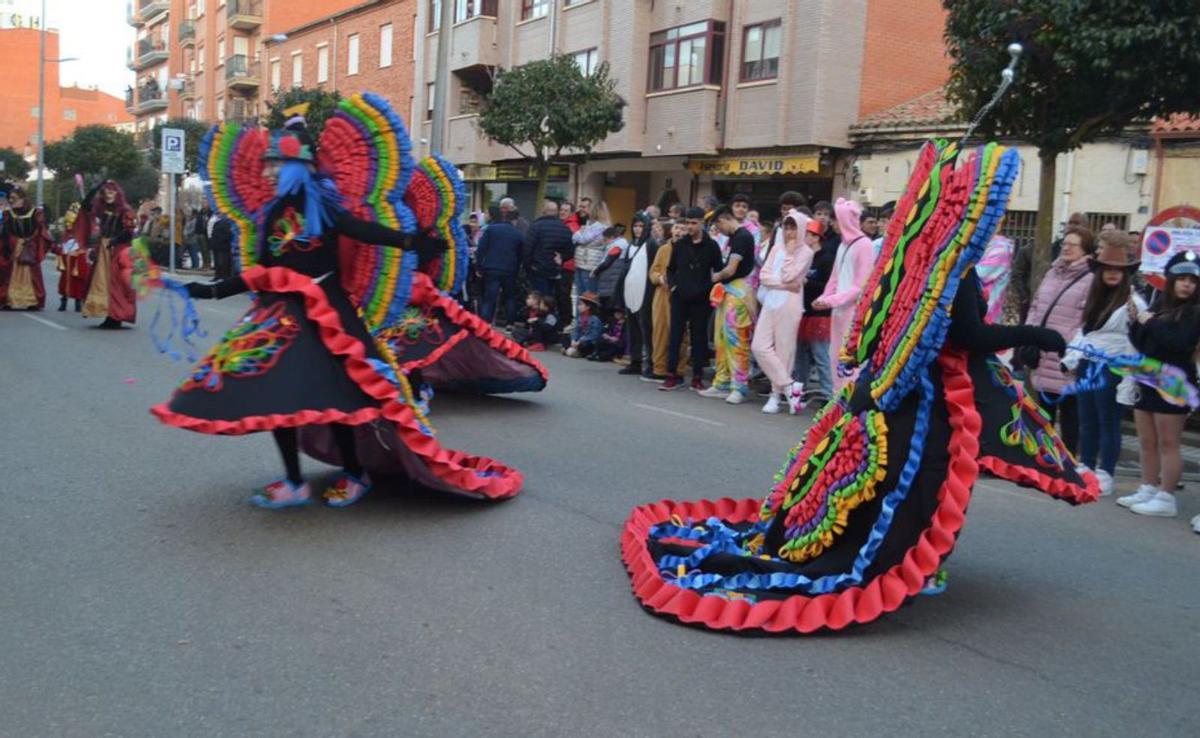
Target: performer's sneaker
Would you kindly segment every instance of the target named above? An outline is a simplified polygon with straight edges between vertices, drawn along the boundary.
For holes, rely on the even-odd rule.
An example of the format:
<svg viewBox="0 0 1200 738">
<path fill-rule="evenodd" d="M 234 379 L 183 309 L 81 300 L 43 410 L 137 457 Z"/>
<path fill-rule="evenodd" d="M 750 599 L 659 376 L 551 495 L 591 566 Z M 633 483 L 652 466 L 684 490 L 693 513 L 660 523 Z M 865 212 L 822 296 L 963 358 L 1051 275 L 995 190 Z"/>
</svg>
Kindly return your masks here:
<svg viewBox="0 0 1200 738">
<path fill-rule="evenodd" d="M 370 490 L 370 486 L 367 482 L 343 471 L 336 476 L 333 482 L 328 486 L 323 494 L 327 506 L 337 508 L 343 508 L 353 504 L 359 500 Z"/>
<path fill-rule="evenodd" d="M 307 482 L 296 485 L 285 479 L 281 479 L 267 485 L 253 495 L 250 499 L 250 503 L 256 506 L 267 509 L 282 509 L 292 507 L 308 505 L 312 503 L 310 489 Z"/>
<path fill-rule="evenodd" d="M 924 585 L 919 594 L 928 596 L 939 595 L 945 592 L 947 585 L 948 572 L 944 569 L 940 569 L 937 573 L 927 578 Z"/>
</svg>

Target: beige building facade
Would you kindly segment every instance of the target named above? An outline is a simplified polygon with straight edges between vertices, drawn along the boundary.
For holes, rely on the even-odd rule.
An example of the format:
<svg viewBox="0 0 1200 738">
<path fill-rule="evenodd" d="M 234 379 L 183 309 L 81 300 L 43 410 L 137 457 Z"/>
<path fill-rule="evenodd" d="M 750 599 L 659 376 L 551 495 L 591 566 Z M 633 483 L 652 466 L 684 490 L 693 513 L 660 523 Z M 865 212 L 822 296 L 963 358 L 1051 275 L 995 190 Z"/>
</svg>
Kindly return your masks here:
<svg viewBox="0 0 1200 738">
<path fill-rule="evenodd" d="M 647 3 L 640 0 L 454 0 L 455 22 L 451 30 L 450 105 L 445 154 L 474 182 L 474 203 L 478 208 L 508 194 L 528 213 L 536 187 L 514 154 L 480 137 L 476 124 L 479 99 L 490 91 L 491 73 L 557 53 L 573 55 L 585 73 L 607 61 L 619 93 L 627 102 L 624 129 L 605 140 L 588 160 L 569 156 L 551 186 L 551 194 L 574 200 L 585 195 L 606 200 L 618 219 L 627 219 L 635 209 L 671 193 L 687 204 L 711 193 L 723 197 L 744 190 L 768 213 L 784 190 L 799 190 L 818 200 L 834 194 L 838 153 L 850 149 L 849 130 L 881 71 L 864 67 L 865 38 L 870 24 L 886 23 L 888 14 L 928 14 L 931 23 L 941 24 L 940 3 L 923 0 L 907 4 L 867 0 L 696 0 Z M 421 0 L 417 10 L 413 120 L 422 142 L 431 139 L 432 100 L 436 80 L 439 0 Z M 929 86 L 945 81 L 936 72 Z"/>
</svg>

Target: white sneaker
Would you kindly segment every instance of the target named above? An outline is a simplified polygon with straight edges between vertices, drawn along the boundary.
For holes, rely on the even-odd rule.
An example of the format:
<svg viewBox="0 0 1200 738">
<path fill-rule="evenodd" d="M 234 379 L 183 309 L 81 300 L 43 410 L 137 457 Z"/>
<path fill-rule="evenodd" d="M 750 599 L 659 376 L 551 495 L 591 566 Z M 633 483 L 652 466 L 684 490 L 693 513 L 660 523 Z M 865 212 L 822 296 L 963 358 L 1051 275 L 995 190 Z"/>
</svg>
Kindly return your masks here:
<svg viewBox="0 0 1200 738">
<path fill-rule="evenodd" d="M 1195 533 L 1200 534 L 1200 514 L 1191 519 L 1191 525 L 1192 529 Z"/>
<path fill-rule="evenodd" d="M 1089 467 L 1083 464 L 1079 464 L 1075 466 L 1075 471 L 1078 475 L 1082 477 L 1088 472 L 1092 471 Z"/>
<path fill-rule="evenodd" d="M 732 405 L 739 405 L 746 401 L 746 396 L 739 391 L 734 390 L 725 398 L 725 402 Z"/>
<path fill-rule="evenodd" d="M 1116 504 L 1126 508 L 1130 508 L 1135 505 L 1148 501 L 1153 498 L 1158 490 L 1153 485 L 1141 484 L 1134 494 L 1120 497 L 1116 500 Z"/>
<path fill-rule="evenodd" d="M 780 401 L 780 395 L 772 393 L 763 407 L 762 412 L 766 414 L 778 414 L 781 412 Z"/>
<path fill-rule="evenodd" d="M 1094 472 L 1099 481 L 1100 491 L 1100 496 L 1103 497 L 1112 495 L 1114 490 L 1114 482 L 1112 476 L 1106 470 L 1101 469 Z"/>
<path fill-rule="evenodd" d="M 1131 507 L 1131 511 L 1140 515 L 1159 517 L 1175 517 L 1178 513 L 1174 495 L 1158 490 L 1153 497 L 1148 501 L 1136 504 Z"/>
<path fill-rule="evenodd" d="M 725 398 L 730 392 L 726 389 L 721 389 L 715 386 L 711 386 L 703 391 L 698 392 L 699 396 L 707 398 L 718 399 Z"/>
</svg>

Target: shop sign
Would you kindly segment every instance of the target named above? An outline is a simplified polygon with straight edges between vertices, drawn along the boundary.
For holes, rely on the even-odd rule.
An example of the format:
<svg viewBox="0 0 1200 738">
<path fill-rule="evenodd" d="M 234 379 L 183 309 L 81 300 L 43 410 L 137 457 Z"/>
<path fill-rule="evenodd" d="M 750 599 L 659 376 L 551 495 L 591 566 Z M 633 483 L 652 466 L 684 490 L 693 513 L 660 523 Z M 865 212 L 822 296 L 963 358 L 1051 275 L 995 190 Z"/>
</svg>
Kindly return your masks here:
<svg viewBox="0 0 1200 738">
<path fill-rule="evenodd" d="M 468 181 L 508 181 L 531 180 L 537 178 L 536 168 L 532 165 L 522 163 L 493 165 L 471 164 L 463 166 L 464 179 Z M 570 173 L 566 165 L 551 165 L 548 170 L 549 179 L 566 179 Z"/>
<path fill-rule="evenodd" d="M 706 160 L 691 160 L 688 165 L 689 171 L 696 175 L 727 176 L 764 176 L 819 173 L 821 168 L 819 155 L 772 157 L 734 157 Z"/>
</svg>

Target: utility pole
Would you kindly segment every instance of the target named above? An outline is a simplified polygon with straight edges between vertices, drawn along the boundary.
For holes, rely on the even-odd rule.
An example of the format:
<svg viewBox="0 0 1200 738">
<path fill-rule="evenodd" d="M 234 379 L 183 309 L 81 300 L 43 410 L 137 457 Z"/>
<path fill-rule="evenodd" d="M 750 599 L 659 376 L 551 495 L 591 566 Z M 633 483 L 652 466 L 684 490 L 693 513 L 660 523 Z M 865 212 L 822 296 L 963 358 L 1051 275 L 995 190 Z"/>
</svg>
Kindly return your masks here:
<svg viewBox="0 0 1200 738">
<path fill-rule="evenodd" d="M 454 4 L 458 0 L 440 0 L 440 15 L 438 39 L 437 67 L 435 77 L 434 104 L 431 129 L 430 151 L 440 153 L 445 150 L 445 138 L 448 116 L 449 88 L 450 74 L 449 68 L 450 60 L 451 30 L 454 16 Z"/>
<path fill-rule="evenodd" d="M 42 207 L 44 203 L 44 172 L 45 100 L 46 31 L 46 0 L 42 0 L 41 6 L 39 52 L 39 87 L 37 169 L 36 206 Z"/>
</svg>

